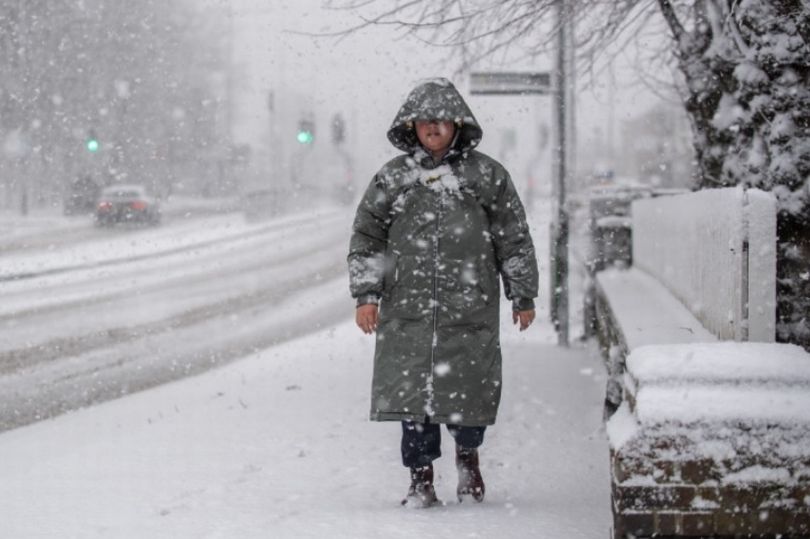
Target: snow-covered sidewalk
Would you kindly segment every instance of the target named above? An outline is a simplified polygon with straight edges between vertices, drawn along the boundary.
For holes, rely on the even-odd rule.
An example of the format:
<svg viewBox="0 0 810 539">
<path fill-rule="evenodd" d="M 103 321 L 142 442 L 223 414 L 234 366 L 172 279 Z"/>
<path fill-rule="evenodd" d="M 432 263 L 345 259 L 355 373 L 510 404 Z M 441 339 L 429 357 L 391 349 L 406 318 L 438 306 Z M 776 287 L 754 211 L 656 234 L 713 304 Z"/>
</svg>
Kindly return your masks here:
<svg viewBox="0 0 810 539">
<path fill-rule="evenodd" d="M 172 537 L 273 538 L 487 537 L 604 538 L 610 526 L 608 452 L 600 417 L 604 377 L 598 357 L 582 348 L 557 349 L 545 321 L 521 335 L 512 327 L 504 328 L 504 397 L 497 425 L 489 429 L 482 451 L 482 470 L 489 489 L 484 504 L 456 504 L 452 441 L 443 431 L 443 458 L 437 461 L 437 492 L 448 505 L 423 511 L 404 509 L 398 505 L 408 486 L 407 470 L 399 464 L 399 424 L 367 421 L 373 342 L 348 323 L 267 350 L 226 367 L 198 376 L 0 435 L 0 527 L 3 537 L 116 538 Z"/>
</svg>

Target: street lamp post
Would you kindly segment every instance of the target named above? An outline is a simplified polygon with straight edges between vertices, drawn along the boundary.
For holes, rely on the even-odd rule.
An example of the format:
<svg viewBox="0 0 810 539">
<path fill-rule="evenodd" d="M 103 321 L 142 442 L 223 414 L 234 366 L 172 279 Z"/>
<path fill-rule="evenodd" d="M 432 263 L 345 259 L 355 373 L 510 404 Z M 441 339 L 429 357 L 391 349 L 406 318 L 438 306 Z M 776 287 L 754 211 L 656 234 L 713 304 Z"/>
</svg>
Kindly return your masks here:
<svg viewBox="0 0 810 539">
<path fill-rule="evenodd" d="M 555 142 L 556 146 L 554 184 L 556 210 L 552 218 L 550 239 L 551 267 L 551 312 L 552 320 L 558 335 L 558 345 L 567 346 L 569 341 L 569 301 L 568 272 L 568 252 L 569 226 L 566 199 L 566 186 L 568 173 L 567 164 L 567 131 L 568 83 L 567 64 L 568 56 L 566 51 L 569 27 L 566 0 L 557 0 L 557 15 L 558 29 L 553 98 Z"/>
</svg>

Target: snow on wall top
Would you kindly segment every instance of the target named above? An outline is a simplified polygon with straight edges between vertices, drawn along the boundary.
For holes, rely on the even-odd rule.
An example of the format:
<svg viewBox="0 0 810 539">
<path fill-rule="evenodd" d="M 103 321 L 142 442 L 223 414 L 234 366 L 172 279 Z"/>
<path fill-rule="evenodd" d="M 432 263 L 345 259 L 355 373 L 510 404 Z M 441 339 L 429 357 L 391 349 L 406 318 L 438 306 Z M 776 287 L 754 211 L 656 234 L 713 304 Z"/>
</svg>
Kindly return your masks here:
<svg viewBox="0 0 810 539">
<path fill-rule="evenodd" d="M 773 341 L 775 322 L 775 203 L 772 195 L 756 190 L 727 188 L 706 190 L 682 195 L 635 200 L 632 206 L 633 230 L 633 264 L 656 278 L 694 314 L 706 328 L 721 339 Z"/>
<path fill-rule="evenodd" d="M 678 344 L 641 347 L 631 351 L 626 360 L 627 371 L 638 384 L 660 384 L 664 382 L 751 383 L 760 382 L 807 386 L 810 393 L 810 355 L 799 346 L 789 344 L 718 342 L 712 343 Z"/>
<path fill-rule="evenodd" d="M 640 387 L 635 398 L 634 415 L 642 425 L 658 425 L 669 423 L 686 425 L 700 423 L 727 425 L 739 423 L 750 425 L 760 424 L 790 426 L 799 424 L 810 425 L 810 391 L 806 386 L 796 387 L 721 386 L 708 384 L 704 385 L 657 386 Z"/>
<path fill-rule="evenodd" d="M 660 282 L 637 268 L 631 267 L 625 270 L 611 268 L 598 273 L 596 278 L 602 291 L 607 297 L 611 310 L 620 323 L 625 343 L 630 351 L 641 346 L 668 343 L 714 342 L 717 338 L 707 331 L 689 310 L 668 292 Z"/>
<path fill-rule="evenodd" d="M 712 460 L 720 483 L 743 483 L 796 481 L 797 473 L 809 473 L 810 469 L 794 470 L 792 463 L 801 463 L 810 457 L 810 355 L 800 347 L 788 344 L 718 342 L 639 347 L 626 358 L 625 389 L 626 399 L 607 423 L 606 429 L 611 448 L 628 459 L 675 461 L 695 461 Z M 625 484 L 641 481 L 654 482 L 654 478 L 634 475 Z"/>
<path fill-rule="evenodd" d="M 800 347 L 788 344 L 719 342 L 672 345 L 646 346 L 633 350 L 626 359 L 625 390 L 635 418 L 642 425 L 713 423 L 731 424 L 735 422 L 789 426 L 799 424 L 810 426 L 810 355 Z"/>
</svg>

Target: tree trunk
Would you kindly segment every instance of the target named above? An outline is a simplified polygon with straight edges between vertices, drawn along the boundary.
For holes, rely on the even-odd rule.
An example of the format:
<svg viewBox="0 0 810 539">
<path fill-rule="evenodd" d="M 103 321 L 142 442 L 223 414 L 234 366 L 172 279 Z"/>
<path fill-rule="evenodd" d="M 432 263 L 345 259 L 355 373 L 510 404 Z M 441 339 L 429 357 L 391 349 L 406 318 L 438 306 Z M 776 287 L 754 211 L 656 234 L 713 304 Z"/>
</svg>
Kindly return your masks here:
<svg viewBox="0 0 810 539">
<path fill-rule="evenodd" d="M 683 26 L 669 0 L 658 0 L 659 7 L 674 36 L 677 61 L 685 82 L 685 106 L 692 125 L 697 163 L 695 189 L 740 185 L 773 191 L 779 202 L 777 229 L 777 341 L 798 343 L 810 351 L 810 179 L 810 71 L 806 60 L 810 55 L 810 9 L 798 1 L 733 3 L 727 0 L 699 0 L 692 5 L 690 30 Z"/>
<path fill-rule="evenodd" d="M 777 257 L 777 340 L 783 342 L 792 342 L 810 350 L 810 217 L 810 203 L 799 214 L 786 211 L 779 212 L 777 230 L 779 241 Z"/>
</svg>

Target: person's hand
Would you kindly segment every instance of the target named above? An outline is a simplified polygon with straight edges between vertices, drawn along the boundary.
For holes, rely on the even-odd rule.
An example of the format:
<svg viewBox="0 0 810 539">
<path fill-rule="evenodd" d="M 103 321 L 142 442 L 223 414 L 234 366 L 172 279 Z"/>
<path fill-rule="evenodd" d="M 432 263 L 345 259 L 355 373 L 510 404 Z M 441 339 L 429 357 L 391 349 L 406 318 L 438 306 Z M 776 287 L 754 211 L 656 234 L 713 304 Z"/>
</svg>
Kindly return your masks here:
<svg viewBox="0 0 810 539">
<path fill-rule="evenodd" d="M 366 334 L 370 334 L 376 331 L 378 323 L 378 306 L 375 304 L 366 304 L 356 307 L 356 323 L 361 330 Z"/>
<path fill-rule="evenodd" d="M 512 314 L 513 324 L 520 322 L 520 331 L 524 331 L 531 325 L 535 318 L 536 314 L 534 309 L 529 310 L 521 311 L 513 311 Z"/>
</svg>

